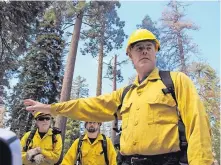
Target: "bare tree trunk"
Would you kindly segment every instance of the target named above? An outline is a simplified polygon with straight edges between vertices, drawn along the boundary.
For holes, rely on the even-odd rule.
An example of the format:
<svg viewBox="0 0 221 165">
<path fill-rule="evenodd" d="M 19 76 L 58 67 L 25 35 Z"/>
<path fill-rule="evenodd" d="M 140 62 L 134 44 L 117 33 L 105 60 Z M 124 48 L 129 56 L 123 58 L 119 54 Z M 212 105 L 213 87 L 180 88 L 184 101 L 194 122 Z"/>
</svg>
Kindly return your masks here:
<svg viewBox="0 0 221 165">
<path fill-rule="evenodd" d="M 102 22 L 101 37 L 99 43 L 99 51 L 98 64 L 98 68 L 97 83 L 96 96 L 97 96 L 101 95 L 102 91 L 102 80 L 103 64 L 103 54 L 104 38 L 104 22 Z M 104 135 L 105 133 L 105 125 L 103 122 L 102 127 L 104 129 L 99 128 L 101 129 L 100 131 L 104 130 L 103 131 Z"/>
<path fill-rule="evenodd" d="M 117 83 L 116 82 L 116 78 L 117 64 L 117 55 L 115 55 L 114 59 L 113 74 L 113 91 L 116 91 L 116 87 Z M 112 121 L 112 128 L 111 132 L 112 136 L 111 135 L 112 141 L 114 144 L 114 140 L 116 136 L 116 132 L 112 129 L 115 128 L 115 121 L 116 120 Z"/>
<path fill-rule="evenodd" d="M 183 49 L 182 38 L 180 34 L 180 33 L 177 34 L 178 40 L 179 54 L 180 55 L 181 65 L 181 71 L 185 73 L 186 75 L 187 73 L 185 61 L 185 58 Z"/>
<path fill-rule="evenodd" d="M 100 42 L 99 48 L 99 52 L 98 67 L 98 72 L 97 83 L 96 96 L 97 96 L 101 95 L 102 91 L 101 93 L 102 89 L 102 79 L 103 63 L 103 55 L 104 39 L 104 26 L 103 24 L 102 29 L 100 41 L 99 44 Z"/>
<path fill-rule="evenodd" d="M 60 102 L 67 101 L 70 99 L 70 95 L 71 91 L 73 77 L 75 65 L 76 58 L 77 54 L 77 50 L 80 34 L 81 27 L 82 23 L 83 11 L 81 11 L 78 15 L 76 19 L 74 28 L 71 42 L 70 46 L 69 55 L 68 53 L 67 63 L 65 69 L 64 77 L 62 87 Z M 66 127 L 67 117 L 57 116 L 55 126 L 61 129 L 62 133 L 63 146 L 64 148 L 64 144 Z M 63 148 L 62 150 L 61 159 L 63 156 Z"/>
<path fill-rule="evenodd" d="M 177 32 L 178 48 L 179 46 L 178 50 L 179 48 L 179 54 L 181 65 L 181 71 L 186 74 L 187 74 L 187 71 L 185 63 L 185 58 L 183 45 L 182 40 L 181 31 L 178 30 Z M 176 13 L 179 13 L 177 3 L 176 1 L 173 1 L 173 3 L 175 7 Z M 177 20 L 178 22 L 178 19 Z"/>
</svg>

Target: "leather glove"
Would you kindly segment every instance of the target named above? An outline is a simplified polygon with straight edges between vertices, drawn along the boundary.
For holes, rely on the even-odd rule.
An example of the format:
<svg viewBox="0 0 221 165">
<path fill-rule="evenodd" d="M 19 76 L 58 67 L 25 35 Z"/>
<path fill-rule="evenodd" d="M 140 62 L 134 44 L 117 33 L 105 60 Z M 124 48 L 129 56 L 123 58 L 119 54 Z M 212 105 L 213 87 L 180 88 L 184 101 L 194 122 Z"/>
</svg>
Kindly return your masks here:
<svg viewBox="0 0 221 165">
<path fill-rule="evenodd" d="M 40 165 L 43 161 L 44 162 L 45 159 L 43 155 L 41 154 L 36 154 L 38 155 L 34 156 L 33 160 L 35 161 L 36 165 Z"/>
<path fill-rule="evenodd" d="M 38 150 L 39 147 L 36 148 L 32 149 L 31 149 L 27 151 L 26 156 L 27 160 L 31 161 L 34 156 L 39 153 L 39 148 Z"/>
</svg>

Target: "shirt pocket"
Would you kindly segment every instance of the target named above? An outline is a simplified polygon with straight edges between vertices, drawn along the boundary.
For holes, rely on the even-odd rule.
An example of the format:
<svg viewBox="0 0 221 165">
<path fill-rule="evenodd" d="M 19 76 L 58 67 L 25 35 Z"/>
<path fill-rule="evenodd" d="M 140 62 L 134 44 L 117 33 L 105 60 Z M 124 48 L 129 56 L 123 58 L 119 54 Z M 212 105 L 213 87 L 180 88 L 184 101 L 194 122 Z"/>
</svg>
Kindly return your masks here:
<svg viewBox="0 0 221 165">
<path fill-rule="evenodd" d="M 178 122 L 178 117 L 176 107 L 176 103 L 171 94 L 164 95 L 163 93 L 158 93 L 147 99 L 147 103 L 149 106 L 149 114 L 148 116 L 150 120 L 149 120 L 148 124 L 177 124 Z"/>
<path fill-rule="evenodd" d="M 87 165 L 91 164 L 90 163 L 89 161 L 91 158 L 88 153 L 89 153 L 89 150 L 81 150 L 81 155 L 82 153 L 81 157 L 82 155 L 81 161 L 82 159 L 82 164 Z"/>
<path fill-rule="evenodd" d="M 105 165 L 106 164 L 105 161 L 103 149 L 99 150 L 98 149 L 95 153 L 95 161 L 96 165 Z"/>
<path fill-rule="evenodd" d="M 120 112 L 122 119 L 122 129 L 123 129 L 127 128 L 128 124 L 128 121 L 130 112 L 130 108 L 132 103 L 131 102 L 127 102 L 123 104 L 121 108 Z"/>
</svg>

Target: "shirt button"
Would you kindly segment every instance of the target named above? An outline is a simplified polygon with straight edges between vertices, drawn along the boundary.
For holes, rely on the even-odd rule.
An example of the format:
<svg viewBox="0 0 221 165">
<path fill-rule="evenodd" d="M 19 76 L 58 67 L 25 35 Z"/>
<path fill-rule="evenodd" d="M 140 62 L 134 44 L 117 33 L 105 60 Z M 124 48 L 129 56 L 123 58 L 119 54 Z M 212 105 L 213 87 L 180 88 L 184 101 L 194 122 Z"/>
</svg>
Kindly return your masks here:
<svg viewBox="0 0 221 165">
<path fill-rule="evenodd" d="M 139 108 L 139 107 L 135 109 L 137 110 L 141 109 Z"/>
<path fill-rule="evenodd" d="M 136 142 L 134 140 L 133 145 L 136 145 Z"/>
<path fill-rule="evenodd" d="M 138 121 L 137 121 L 134 123 L 135 127 L 138 123 Z"/>
</svg>

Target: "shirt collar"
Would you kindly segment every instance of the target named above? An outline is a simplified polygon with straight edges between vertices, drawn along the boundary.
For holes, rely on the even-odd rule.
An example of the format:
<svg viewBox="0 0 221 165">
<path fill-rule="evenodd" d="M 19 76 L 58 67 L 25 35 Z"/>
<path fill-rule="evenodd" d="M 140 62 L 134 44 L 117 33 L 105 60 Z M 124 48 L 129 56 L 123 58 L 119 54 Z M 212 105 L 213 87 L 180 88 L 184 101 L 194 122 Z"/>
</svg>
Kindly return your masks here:
<svg viewBox="0 0 221 165">
<path fill-rule="evenodd" d="M 137 74 L 136 78 L 134 82 L 134 85 L 138 86 L 143 83 L 146 83 L 148 81 L 160 79 L 159 72 L 159 70 L 156 66 L 153 71 L 149 74 L 150 75 L 146 77 L 145 80 L 143 80 L 140 84 L 139 82 L 138 76 Z"/>
<path fill-rule="evenodd" d="M 103 140 L 103 138 L 101 134 L 98 134 L 98 135 L 94 143 L 93 144 L 100 140 Z M 87 133 L 83 138 L 83 140 L 87 140 L 90 141 Z"/>
</svg>

